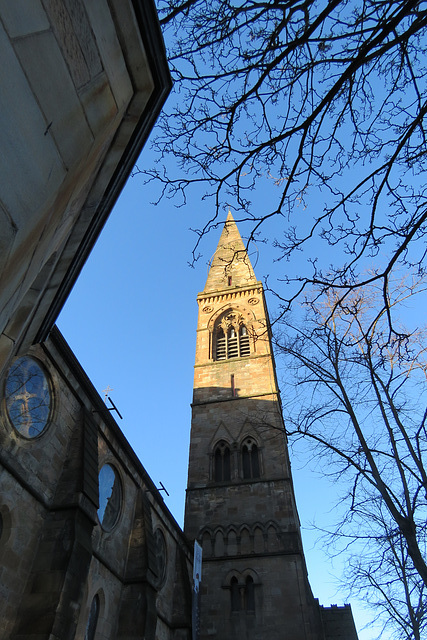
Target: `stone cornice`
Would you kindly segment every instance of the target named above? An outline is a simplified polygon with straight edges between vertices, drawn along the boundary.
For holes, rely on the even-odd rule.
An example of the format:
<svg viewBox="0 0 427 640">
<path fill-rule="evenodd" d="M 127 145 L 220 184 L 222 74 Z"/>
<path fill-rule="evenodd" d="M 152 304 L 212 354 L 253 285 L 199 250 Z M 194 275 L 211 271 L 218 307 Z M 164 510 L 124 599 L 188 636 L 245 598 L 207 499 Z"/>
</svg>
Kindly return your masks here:
<svg viewBox="0 0 427 640">
<path fill-rule="evenodd" d="M 202 304 L 215 304 L 231 300 L 235 300 L 243 297 L 247 297 L 251 295 L 262 295 L 263 291 L 263 286 L 261 282 L 258 282 L 246 287 L 237 287 L 229 288 L 214 292 L 202 292 L 198 294 L 197 299 L 199 306 Z"/>
</svg>

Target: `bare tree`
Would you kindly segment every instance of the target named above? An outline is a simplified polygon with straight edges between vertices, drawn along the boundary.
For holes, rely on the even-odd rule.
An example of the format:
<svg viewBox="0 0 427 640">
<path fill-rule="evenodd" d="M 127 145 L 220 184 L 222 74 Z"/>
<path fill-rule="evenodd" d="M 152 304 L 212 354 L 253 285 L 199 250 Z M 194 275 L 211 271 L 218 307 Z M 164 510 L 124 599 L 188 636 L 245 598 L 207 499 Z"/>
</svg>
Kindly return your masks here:
<svg viewBox="0 0 427 640">
<path fill-rule="evenodd" d="M 414 287 L 405 283 L 390 292 L 393 274 L 402 267 L 424 273 L 426 256 L 427 194 L 423 171 L 426 156 L 427 60 L 424 51 L 427 38 L 427 4 L 414 0 L 247 0 L 157 0 L 176 89 L 161 118 L 154 145 L 157 156 L 156 169 L 140 171 L 160 185 L 160 195 L 184 205 L 193 187 L 202 185 L 207 198 L 213 198 L 212 216 L 197 228 L 199 242 L 210 229 L 220 226 L 223 204 L 237 211 L 236 219 L 250 223 L 249 243 L 275 218 L 282 222 L 280 233 L 271 238 L 279 259 L 289 260 L 302 249 L 308 257 L 307 270 L 274 286 L 288 334 L 279 340 L 278 349 L 294 363 L 297 385 L 291 412 L 286 411 L 289 435 L 307 437 L 322 451 L 335 455 L 348 502 L 348 517 L 336 531 L 336 537 L 361 544 L 357 529 L 363 526 L 368 544 L 359 565 L 355 554 L 352 568 L 361 585 L 375 585 L 374 597 L 386 607 L 390 619 L 410 638 L 420 638 L 425 627 L 426 543 L 426 416 L 421 399 L 421 379 L 425 372 L 423 333 L 407 333 L 394 318 L 394 311 Z M 295 299 L 303 299 L 314 286 L 315 294 L 307 303 L 307 317 L 302 325 L 288 320 L 288 310 Z M 251 200 L 258 189 L 267 194 L 268 210 L 255 211 Z M 365 530 L 369 518 L 375 530 Z M 192 259 L 199 257 L 197 243 Z"/>
<path fill-rule="evenodd" d="M 251 239 L 271 217 L 282 217 L 283 230 L 273 241 L 281 258 L 290 258 L 295 251 L 306 247 L 310 260 L 307 270 L 279 290 L 284 309 L 311 283 L 325 289 L 332 285 L 345 296 L 352 287 L 361 283 L 361 271 L 367 268 L 366 259 L 375 259 L 376 268 L 367 281 L 380 281 L 383 286 L 383 303 L 387 305 L 387 280 L 397 264 L 405 263 L 424 268 L 425 251 L 424 236 L 427 222 L 426 189 L 422 174 L 426 153 L 426 70 L 427 6 L 418 0 L 247 0 L 158 0 L 176 90 L 161 118 L 154 145 L 158 155 L 157 169 L 144 171 L 148 180 L 155 179 L 162 185 L 162 194 L 183 204 L 192 185 L 204 185 L 215 201 L 212 218 L 204 222 L 198 230 L 199 238 L 219 223 L 223 205 L 236 209 L 240 220 L 251 220 Z M 274 205 L 258 214 L 251 205 L 251 193 L 256 189 L 272 191 Z M 328 256 L 327 265 L 314 256 Z M 334 248 L 331 267 L 329 246 Z"/>
<path fill-rule="evenodd" d="M 340 294 L 332 289 L 323 298 L 316 295 L 306 303 L 306 318 L 295 323 L 288 319 L 284 320 L 285 334 L 279 338 L 277 347 L 287 361 L 288 378 L 284 383 L 284 415 L 290 439 L 303 437 L 312 443 L 318 457 L 326 455 L 327 473 L 338 478 L 342 497 L 339 520 L 328 541 L 352 554 L 350 565 L 352 586 L 378 609 L 385 610 L 384 623 L 394 628 L 399 637 L 421 640 L 427 628 L 427 470 L 425 465 L 427 449 L 425 377 L 427 373 L 425 331 L 417 330 L 409 334 L 401 325 L 398 338 L 390 340 L 386 313 L 377 313 L 378 299 L 383 296 L 378 286 L 372 285 L 348 294 L 345 303 L 339 302 Z M 388 308 L 402 311 L 403 304 L 424 289 L 423 284 L 405 280 L 391 290 L 387 303 Z"/>
<path fill-rule="evenodd" d="M 370 500 L 368 513 L 362 512 L 362 517 L 375 524 L 363 537 L 359 535 L 355 544 L 358 548 L 358 552 L 352 554 L 347 565 L 348 573 L 353 591 L 363 598 L 376 612 L 378 622 L 382 621 L 382 630 L 394 631 L 396 637 L 408 640 L 423 640 L 426 628 L 426 586 L 414 569 L 413 564 L 408 556 L 407 546 L 401 536 L 397 535 L 395 530 L 388 527 L 388 514 L 383 518 L 379 505 L 374 505 Z M 374 515 L 374 506 L 378 506 L 378 513 Z M 346 544 L 350 542 L 345 535 Z"/>
</svg>

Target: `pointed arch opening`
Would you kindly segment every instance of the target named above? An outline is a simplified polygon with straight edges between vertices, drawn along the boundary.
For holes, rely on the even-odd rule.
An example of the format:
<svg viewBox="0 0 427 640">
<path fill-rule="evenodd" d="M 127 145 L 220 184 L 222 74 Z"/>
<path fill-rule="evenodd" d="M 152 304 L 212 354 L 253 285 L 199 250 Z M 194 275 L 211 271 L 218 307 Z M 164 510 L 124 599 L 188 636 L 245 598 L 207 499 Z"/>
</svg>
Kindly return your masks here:
<svg viewBox="0 0 427 640">
<path fill-rule="evenodd" d="M 91 605 L 87 622 L 85 633 L 84 640 L 94 640 L 98 621 L 100 606 L 100 601 L 99 596 L 100 595 L 96 594 L 93 599 Z"/>
<path fill-rule="evenodd" d="M 206 530 L 206 531 L 203 532 L 202 540 L 202 544 L 203 554 L 205 557 L 211 557 L 213 554 L 212 536 L 210 532 Z"/>
<path fill-rule="evenodd" d="M 241 325 L 239 331 L 239 348 L 241 357 L 245 357 L 250 355 L 250 351 L 249 334 L 246 325 Z"/>
<path fill-rule="evenodd" d="M 245 602 L 245 610 L 248 612 L 255 612 L 255 596 L 254 581 L 252 576 L 247 576 L 245 582 L 244 598 Z"/>
<path fill-rule="evenodd" d="M 242 573 L 234 568 L 227 576 L 223 584 L 223 587 L 230 590 L 230 597 L 231 613 L 239 612 L 243 614 L 255 614 L 256 608 L 256 592 L 261 586 L 259 578 L 255 572 L 251 569 L 247 569 Z"/>
<path fill-rule="evenodd" d="M 260 471 L 259 452 L 258 447 L 253 438 L 247 437 L 242 444 L 241 454 L 242 462 L 242 474 L 244 479 L 256 479 L 260 477 Z"/>
<path fill-rule="evenodd" d="M 230 358 L 234 358 L 239 356 L 238 339 L 236 329 L 232 326 L 228 328 L 227 337 L 227 356 L 230 360 Z"/>
<path fill-rule="evenodd" d="M 230 448 L 228 444 L 224 441 L 220 441 L 216 446 L 214 452 L 214 475 L 213 473 L 215 482 L 220 482 L 229 481 L 231 478 L 231 457 Z"/>
<path fill-rule="evenodd" d="M 236 577 L 232 577 L 230 582 L 231 600 L 231 612 L 235 612 L 240 610 L 240 588 L 238 583 L 238 579 Z"/>
<path fill-rule="evenodd" d="M 250 332 L 242 314 L 236 311 L 229 310 L 217 320 L 213 329 L 213 356 L 215 360 L 222 360 L 250 356 L 251 352 L 250 341 Z"/>
<path fill-rule="evenodd" d="M 216 334 L 216 360 L 222 360 L 226 359 L 227 355 L 226 339 L 224 331 L 222 327 L 218 327 Z"/>
</svg>

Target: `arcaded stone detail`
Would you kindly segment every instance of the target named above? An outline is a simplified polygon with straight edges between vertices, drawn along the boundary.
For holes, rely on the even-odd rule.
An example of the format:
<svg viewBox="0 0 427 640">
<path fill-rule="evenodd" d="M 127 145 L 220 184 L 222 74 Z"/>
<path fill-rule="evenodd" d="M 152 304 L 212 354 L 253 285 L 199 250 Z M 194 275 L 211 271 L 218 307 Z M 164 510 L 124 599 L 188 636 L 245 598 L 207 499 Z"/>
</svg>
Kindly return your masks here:
<svg viewBox="0 0 427 640">
<path fill-rule="evenodd" d="M 265 553 L 269 554 L 279 552 L 285 550 L 285 543 L 286 535 L 281 533 L 277 523 L 270 522 L 265 524 L 261 523 L 236 525 L 232 525 L 225 527 L 220 526 L 213 529 L 206 527 L 199 533 L 198 539 L 203 549 L 203 554 L 204 558 L 213 558 L 250 555 L 256 553 Z"/>
</svg>

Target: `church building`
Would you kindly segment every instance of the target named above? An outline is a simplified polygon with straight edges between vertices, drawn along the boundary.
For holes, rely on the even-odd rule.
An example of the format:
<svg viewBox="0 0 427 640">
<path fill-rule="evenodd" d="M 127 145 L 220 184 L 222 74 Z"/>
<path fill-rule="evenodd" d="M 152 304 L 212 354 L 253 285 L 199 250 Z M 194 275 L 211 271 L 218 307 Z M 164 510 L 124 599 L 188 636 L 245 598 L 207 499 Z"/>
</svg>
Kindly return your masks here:
<svg viewBox="0 0 427 640">
<path fill-rule="evenodd" d="M 160 26 L 153 0 L 16 0 L 0 5 L 0 50 L 2 55 L 0 117 L 0 449 L 0 640 L 222 640 L 357 640 L 350 606 L 322 608 L 311 593 L 304 559 L 271 344 L 268 315 L 261 283 L 257 280 L 235 223 L 229 214 L 203 290 L 198 297 L 199 310 L 185 524 L 183 532 L 115 420 L 116 406 L 101 398 L 54 323 L 137 158 L 171 86 Z M 197 598 L 193 592 L 194 541 L 202 546 L 201 580 Z M 200 607 L 196 626 L 193 604 Z"/>
<path fill-rule="evenodd" d="M 224 640 L 357 640 L 350 606 L 322 608 L 311 593 L 302 546 L 270 338 L 270 329 L 262 285 L 258 282 L 234 220 L 229 213 L 203 292 L 198 295 L 199 315 L 184 533 L 168 510 L 160 494 L 113 418 L 114 406 L 100 398 L 56 326 L 44 342 L 32 346 L 13 361 L 4 378 L 0 423 L 0 575 L 2 594 L 0 601 L 0 638 L 18 640 L 114 640 L 189 640 L 192 636 L 192 577 L 194 539 L 203 549 L 198 638 Z"/>
</svg>

